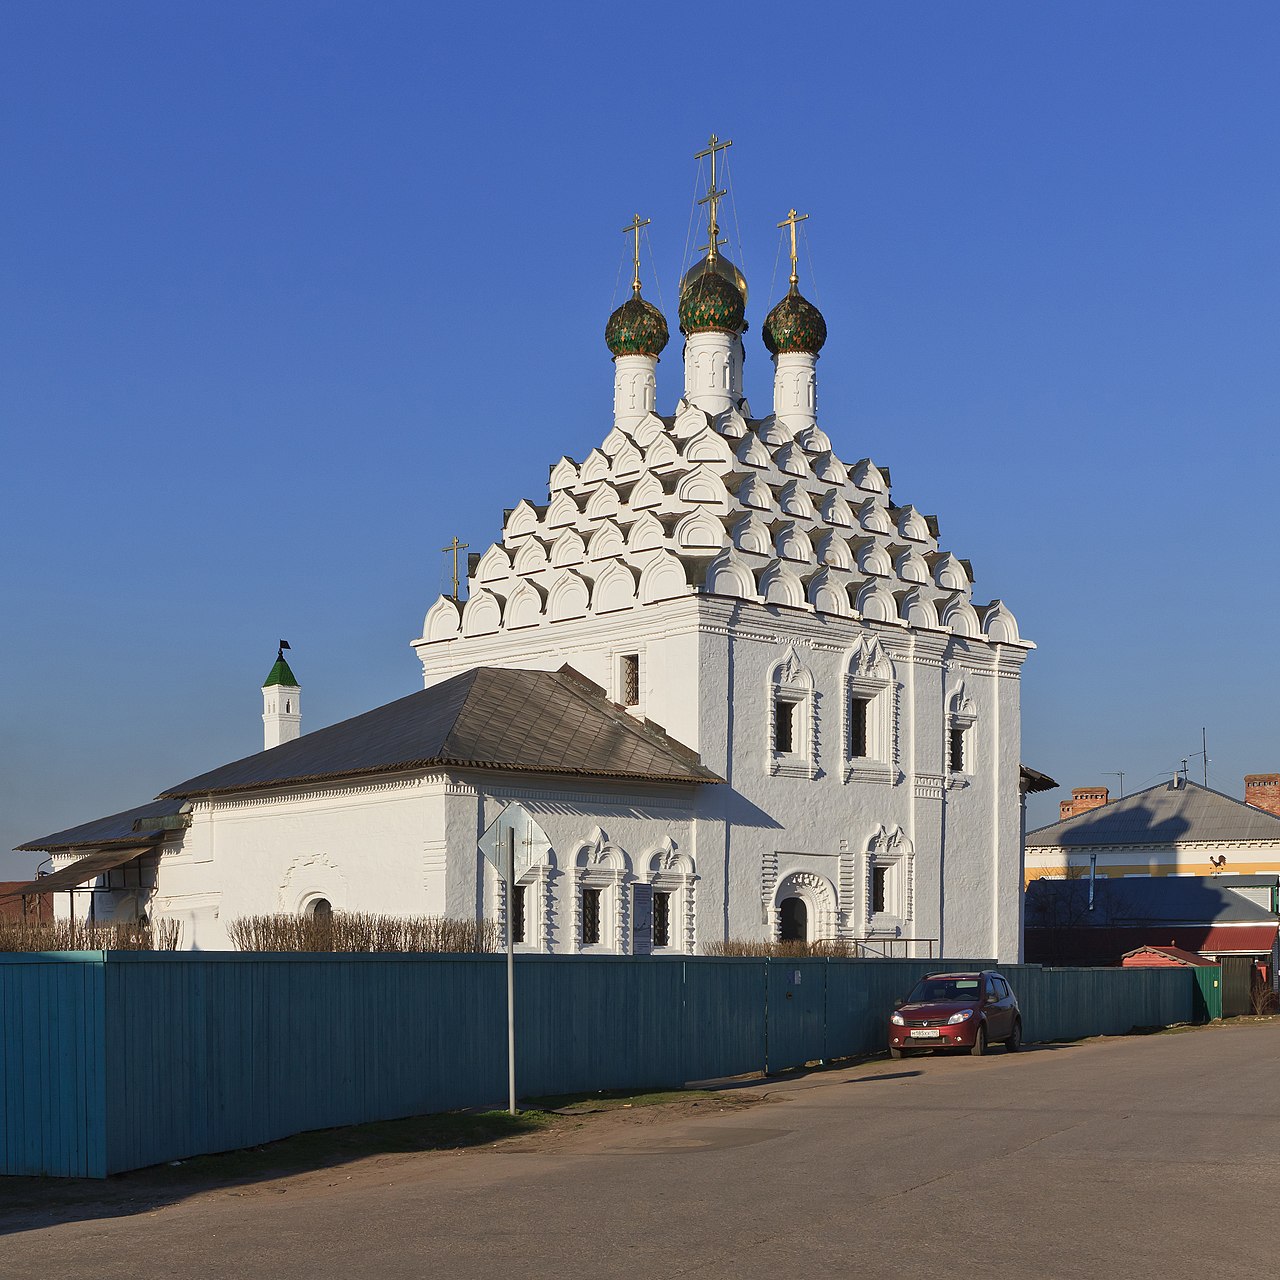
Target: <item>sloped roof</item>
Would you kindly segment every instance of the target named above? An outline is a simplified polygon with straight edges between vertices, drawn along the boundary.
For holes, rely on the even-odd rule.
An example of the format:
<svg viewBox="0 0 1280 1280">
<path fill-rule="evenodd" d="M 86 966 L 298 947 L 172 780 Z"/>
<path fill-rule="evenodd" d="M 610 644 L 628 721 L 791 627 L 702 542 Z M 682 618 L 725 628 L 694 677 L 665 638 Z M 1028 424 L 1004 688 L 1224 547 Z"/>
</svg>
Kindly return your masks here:
<svg viewBox="0 0 1280 1280">
<path fill-rule="evenodd" d="M 135 824 L 151 819 L 176 817 L 185 802 L 179 798 L 162 798 L 137 807 L 85 823 L 18 846 L 18 851 L 49 851 L 90 846 L 100 847 L 123 844 L 136 846 L 153 843 L 164 835 L 166 828 L 158 824 L 151 828 L 135 829 Z"/>
<path fill-rule="evenodd" d="M 693 784 L 723 781 L 692 752 L 656 726 L 639 721 L 606 699 L 603 690 L 566 666 L 557 672 L 478 667 L 391 703 L 171 786 L 162 795 L 176 798 L 402 770 L 443 766 L 571 774 Z"/>
<path fill-rule="evenodd" d="M 1094 910 L 1088 911 L 1089 880 L 1055 880 L 1043 878 L 1032 881 L 1026 890 L 1026 920 L 1029 927 L 1103 927 L 1157 924 L 1164 926 L 1217 924 L 1276 923 L 1277 917 L 1266 908 L 1223 885 L 1213 877 L 1157 876 L 1150 877 L 1098 878 L 1095 883 Z"/>
<path fill-rule="evenodd" d="M 1127 960 L 1146 952 L 1154 952 L 1167 957 L 1189 967 L 1214 967 L 1215 962 L 1207 959 L 1195 952 L 1173 945 L 1161 946 L 1150 944 L 1146 944 L 1124 954 L 1122 958 Z"/>
<path fill-rule="evenodd" d="M 274 686 L 300 687 L 281 651 L 262 686 L 264 689 Z"/>
<path fill-rule="evenodd" d="M 1179 786 L 1162 783 L 1053 824 L 1028 832 L 1026 839 L 1027 848 L 1165 844 L 1196 842 L 1280 841 L 1280 817 L 1185 779 Z"/>
</svg>

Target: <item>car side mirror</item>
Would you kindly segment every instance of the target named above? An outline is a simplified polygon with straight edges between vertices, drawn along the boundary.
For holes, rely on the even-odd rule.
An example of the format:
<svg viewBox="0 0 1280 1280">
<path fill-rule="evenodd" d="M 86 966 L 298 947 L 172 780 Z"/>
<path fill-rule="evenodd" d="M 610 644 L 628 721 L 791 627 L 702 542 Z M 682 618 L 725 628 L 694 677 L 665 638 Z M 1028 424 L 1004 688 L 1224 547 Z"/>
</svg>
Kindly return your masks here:
<svg viewBox="0 0 1280 1280">
<path fill-rule="evenodd" d="M 896 997 L 893 1002 L 893 1008 L 896 1010 L 901 1008 L 905 1004 L 905 1000 L 901 997 Z"/>
</svg>

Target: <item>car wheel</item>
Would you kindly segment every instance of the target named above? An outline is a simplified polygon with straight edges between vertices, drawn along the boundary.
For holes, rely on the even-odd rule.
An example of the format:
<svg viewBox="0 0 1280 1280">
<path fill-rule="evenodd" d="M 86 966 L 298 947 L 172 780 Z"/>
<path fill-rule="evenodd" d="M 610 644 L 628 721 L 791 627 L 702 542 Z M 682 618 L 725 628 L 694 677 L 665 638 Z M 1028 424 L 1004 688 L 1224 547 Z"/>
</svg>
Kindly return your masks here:
<svg viewBox="0 0 1280 1280">
<path fill-rule="evenodd" d="M 985 1026 L 980 1025 L 977 1030 L 974 1043 L 969 1050 L 971 1056 L 979 1057 L 984 1055 L 986 1049 L 987 1039 Z"/>
<path fill-rule="evenodd" d="M 903 1051 L 901 1048 L 890 1046 L 889 1051 L 889 1055 L 892 1060 L 900 1060 L 903 1056 Z"/>
<path fill-rule="evenodd" d="M 1012 1033 L 1008 1039 L 1004 1042 L 1005 1047 L 1008 1052 L 1017 1052 L 1021 1048 L 1022 1042 L 1022 1026 L 1019 1018 L 1014 1024 Z"/>
</svg>

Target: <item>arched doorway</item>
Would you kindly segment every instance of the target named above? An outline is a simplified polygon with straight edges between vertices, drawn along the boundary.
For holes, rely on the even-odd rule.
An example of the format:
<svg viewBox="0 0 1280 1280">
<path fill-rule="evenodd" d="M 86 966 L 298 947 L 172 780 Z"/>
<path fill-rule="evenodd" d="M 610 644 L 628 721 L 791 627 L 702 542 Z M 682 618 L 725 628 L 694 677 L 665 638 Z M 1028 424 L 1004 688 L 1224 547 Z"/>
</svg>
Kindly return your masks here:
<svg viewBox="0 0 1280 1280">
<path fill-rule="evenodd" d="M 808 940 L 808 908 L 805 901 L 798 897 L 789 897 L 782 900 L 779 907 L 780 939 L 785 942 L 790 941 L 804 942 Z"/>
</svg>

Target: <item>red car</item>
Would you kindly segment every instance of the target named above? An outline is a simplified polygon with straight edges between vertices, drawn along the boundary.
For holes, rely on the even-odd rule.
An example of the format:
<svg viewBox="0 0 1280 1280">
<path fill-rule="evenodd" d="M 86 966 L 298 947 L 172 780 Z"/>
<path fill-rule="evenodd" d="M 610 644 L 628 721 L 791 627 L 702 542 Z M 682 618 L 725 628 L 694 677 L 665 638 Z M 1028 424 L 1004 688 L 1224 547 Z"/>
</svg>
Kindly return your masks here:
<svg viewBox="0 0 1280 1280">
<path fill-rule="evenodd" d="M 975 972 L 929 974 L 921 979 L 906 1000 L 898 1002 L 890 1018 L 889 1049 L 891 1058 L 901 1058 L 905 1050 L 918 1049 L 963 1048 L 980 1057 L 991 1043 L 1002 1043 L 1009 1052 L 1018 1051 L 1022 1042 L 1022 1020 L 1017 1000 L 1004 976 L 994 971 Z"/>
</svg>

